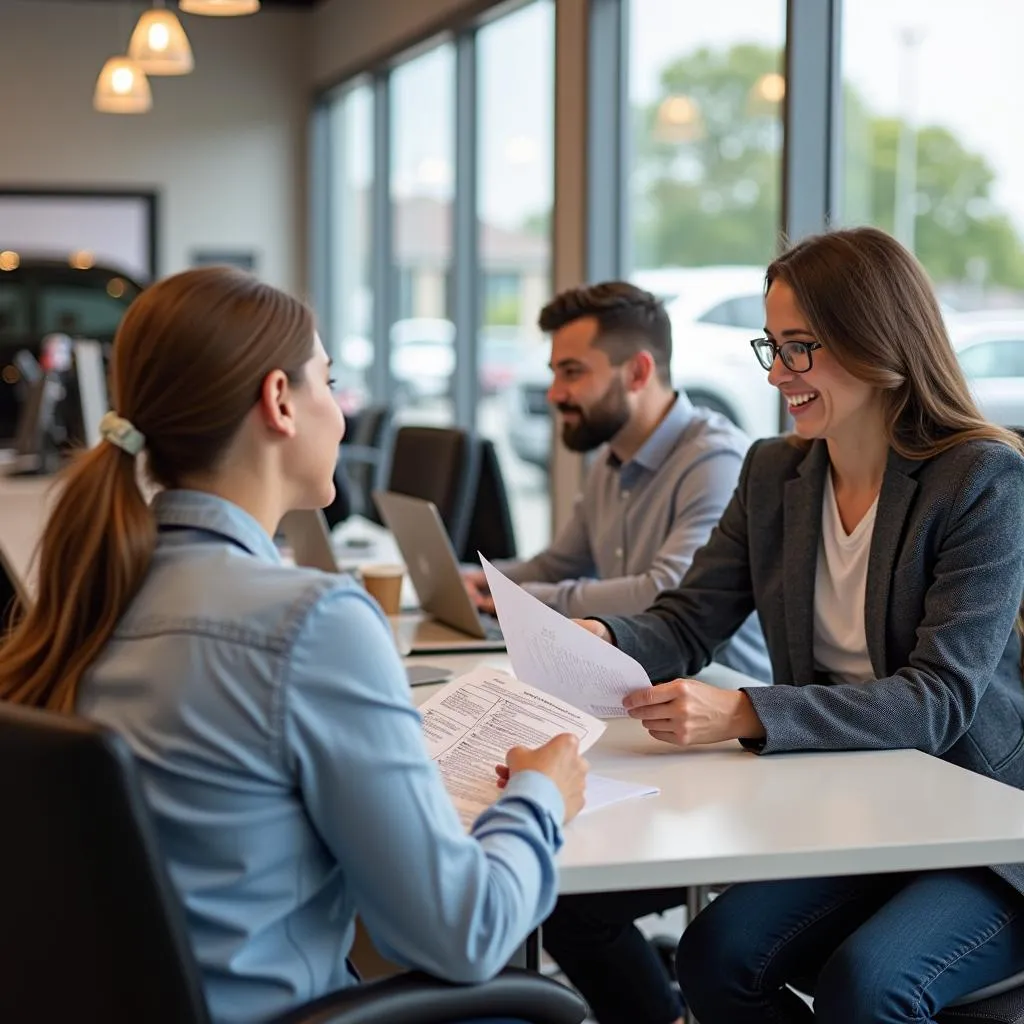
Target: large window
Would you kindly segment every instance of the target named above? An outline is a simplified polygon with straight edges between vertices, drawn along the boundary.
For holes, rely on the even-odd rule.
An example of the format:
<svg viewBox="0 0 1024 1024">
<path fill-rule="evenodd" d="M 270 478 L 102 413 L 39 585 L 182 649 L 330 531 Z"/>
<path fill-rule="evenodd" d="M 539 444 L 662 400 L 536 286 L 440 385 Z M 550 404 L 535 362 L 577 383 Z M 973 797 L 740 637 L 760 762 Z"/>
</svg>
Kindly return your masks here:
<svg viewBox="0 0 1024 1024">
<path fill-rule="evenodd" d="M 843 222 L 874 224 L 894 234 L 917 254 L 932 278 L 945 305 L 947 325 L 986 415 L 1008 425 L 1024 425 L 1024 392 L 1014 401 L 1019 375 L 1017 344 L 1004 341 L 1024 336 L 1024 302 L 1024 163 L 1018 123 L 1018 98 L 1024 86 L 1017 42 L 1024 31 L 1024 7 L 999 0 L 861 0 L 845 4 L 843 27 L 844 136 L 842 140 Z M 1002 319 L 984 346 L 979 345 L 981 320 Z M 1005 387 L 995 386 L 999 376 L 1006 378 Z"/>
<path fill-rule="evenodd" d="M 370 394 L 370 376 L 374 354 L 372 311 L 373 307 L 372 260 L 373 103 L 372 90 L 367 84 L 348 89 L 334 99 L 329 105 L 329 166 L 331 177 L 330 227 L 331 281 L 325 297 L 328 307 L 325 321 L 328 331 L 325 343 L 335 359 L 340 401 L 346 412 L 355 411 L 367 402 Z"/>
<path fill-rule="evenodd" d="M 785 19 L 785 0 L 727 0 L 699 8 L 673 0 L 630 0 L 629 102 L 632 122 L 629 179 L 628 269 L 633 280 L 666 300 L 674 331 L 673 377 L 695 401 L 725 414 L 754 437 L 777 432 L 779 398 L 751 354 L 749 342 L 761 326 L 764 269 L 777 250 L 781 221 L 782 120 Z"/>
<path fill-rule="evenodd" d="M 481 326 L 477 352 L 480 392 L 476 421 L 480 430 L 496 442 L 510 496 L 519 546 L 526 556 L 545 544 L 549 531 L 550 507 L 547 490 L 551 419 L 545 396 L 549 382 L 548 345 L 536 327 L 537 315 L 550 293 L 550 222 L 553 190 L 554 8 L 552 0 L 537 0 L 481 29 L 477 38 L 478 88 L 478 235 Z"/>
<path fill-rule="evenodd" d="M 450 285 L 453 254 L 453 210 L 455 147 L 454 47 L 446 43 L 397 67 L 391 77 L 392 164 L 389 175 L 393 230 L 392 243 L 395 281 L 390 340 L 390 372 L 394 403 L 402 420 L 438 424 L 452 421 L 452 380 L 457 360 Z"/>
</svg>

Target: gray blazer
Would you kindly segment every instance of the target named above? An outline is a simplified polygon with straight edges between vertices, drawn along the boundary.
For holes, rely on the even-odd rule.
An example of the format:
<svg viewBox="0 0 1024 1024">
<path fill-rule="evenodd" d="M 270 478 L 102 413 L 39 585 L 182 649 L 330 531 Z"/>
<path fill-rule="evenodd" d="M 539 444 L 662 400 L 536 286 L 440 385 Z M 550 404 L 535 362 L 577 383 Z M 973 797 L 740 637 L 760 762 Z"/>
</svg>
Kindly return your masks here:
<svg viewBox="0 0 1024 1024">
<path fill-rule="evenodd" d="M 736 491 L 719 524 L 678 588 L 664 592 L 647 612 L 632 618 L 603 618 L 620 648 L 640 661 L 654 681 L 691 676 L 705 666 L 753 609 L 759 614 L 777 685 L 746 690 L 765 728 L 767 739 L 750 747 L 762 753 L 809 750 L 915 748 L 1019 788 L 1024 788 L 1024 701 L 1015 620 L 1024 590 L 1024 458 L 998 442 L 968 442 L 930 460 L 912 461 L 891 453 L 882 485 L 869 558 L 865 613 L 867 647 L 877 679 L 860 685 L 832 684 L 816 674 L 813 659 L 814 584 L 828 456 L 824 441 L 814 442 L 808 452 L 780 438 L 757 442 L 748 453 Z M 1024 894 L 1024 865 L 1009 865 L 996 870 Z"/>
</svg>

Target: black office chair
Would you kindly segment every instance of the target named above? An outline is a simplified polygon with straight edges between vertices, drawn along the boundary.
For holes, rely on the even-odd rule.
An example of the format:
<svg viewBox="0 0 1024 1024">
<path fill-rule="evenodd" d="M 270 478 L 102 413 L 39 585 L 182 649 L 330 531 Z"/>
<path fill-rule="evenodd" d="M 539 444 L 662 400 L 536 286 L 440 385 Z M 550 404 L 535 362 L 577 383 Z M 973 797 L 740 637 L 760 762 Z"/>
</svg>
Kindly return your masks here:
<svg viewBox="0 0 1024 1024">
<path fill-rule="evenodd" d="M 396 433 L 387 485 L 389 491 L 430 501 L 436 506 L 456 552 L 464 552 L 472 518 L 473 502 L 477 487 L 481 453 L 480 440 L 473 433 L 457 428 L 444 428 L 420 426 L 403 426 Z"/>
<path fill-rule="evenodd" d="M 20 595 L 20 590 L 14 577 L 13 570 L 9 565 L 1 547 L 0 550 L 0 644 L 2 644 L 15 615 L 15 605 Z"/>
<path fill-rule="evenodd" d="M 1024 969 L 1017 974 L 997 984 L 975 992 L 939 1013 L 936 1019 L 939 1024 L 1024 1024 Z"/>
<path fill-rule="evenodd" d="M 336 497 L 323 511 L 330 530 L 354 513 L 379 523 L 379 517 L 371 496 L 374 490 L 383 487 L 389 465 L 394 433 L 392 413 L 390 407 L 381 405 L 368 407 L 349 417 L 348 428 L 340 446 L 334 476 Z"/>
<path fill-rule="evenodd" d="M 345 520 L 354 512 L 352 494 L 350 481 L 344 467 L 340 450 L 334 473 L 335 496 L 329 504 L 322 509 L 329 531 Z"/>
<path fill-rule="evenodd" d="M 372 497 L 373 492 L 385 487 L 389 471 L 395 435 L 393 411 L 389 405 L 372 405 L 366 407 L 353 417 L 341 447 L 341 464 L 350 484 L 354 512 L 379 522 L 378 516 Z"/>
<path fill-rule="evenodd" d="M 125 742 L 111 732 L 80 719 L 0 704 L 0 803 L 4 839 L 0 846 L 0 965 L 0 1021 L 101 1021 L 105 1024 L 211 1024 L 177 897 L 167 876 L 131 753 Z M 488 1017 L 513 1017 L 540 1024 L 580 1024 L 587 1010 L 575 993 L 542 976 L 512 969 L 480 986 L 454 986 L 414 973 L 334 993 L 277 1017 L 275 1024 L 436 1024 Z"/>
<path fill-rule="evenodd" d="M 464 548 L 459 554 L 462 562 L 478 562 L 478 553 L 490 560 L 517 558 L 517 546 L 506 487 L 494 443 L 488 439 L 481 439 L 480 444 L 480 461 L 476 492 L 472 503 L 471 516 Z"/>
<path fill-rule="evenodd" d="M 935 1018 L 938 1024 L 1024 1024 L 1024 969 L 1008 978 L 970 993 L 940 1012 Z M 798 986 L 804 990 L 809 990 L 810 986 Z"/>
</svg>

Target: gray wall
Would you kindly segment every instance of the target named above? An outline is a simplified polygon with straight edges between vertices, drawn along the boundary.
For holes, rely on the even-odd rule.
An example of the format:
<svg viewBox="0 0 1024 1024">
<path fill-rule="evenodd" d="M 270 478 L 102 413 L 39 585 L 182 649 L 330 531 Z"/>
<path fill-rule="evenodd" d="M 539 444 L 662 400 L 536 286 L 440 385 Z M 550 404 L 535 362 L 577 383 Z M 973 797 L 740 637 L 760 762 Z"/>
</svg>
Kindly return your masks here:
<svg viewBox="0 0 1024 1024">
<path fill-rule="evenodd" d="M 105 58 L 123 50 L 142 4 L 43 2 L 39 0 L 0 0 L 0 177 L 0 186 L 154 188 L 161 194 L 158 264 L 163 274 L 185 268 L 194 249 L 256 250 L 260 275 L 274 284 L 301 292 L 305 283 L 306 143 L 310 14 L 269 10 L 248 18 L 224 19 L 181 16 L 195 53 L 196 71 L 185 77 L 152 79 L 154 103 L 151 113 L 137 116 L 99 114 L 91 106 L 94 82 Z"/>
</svg>

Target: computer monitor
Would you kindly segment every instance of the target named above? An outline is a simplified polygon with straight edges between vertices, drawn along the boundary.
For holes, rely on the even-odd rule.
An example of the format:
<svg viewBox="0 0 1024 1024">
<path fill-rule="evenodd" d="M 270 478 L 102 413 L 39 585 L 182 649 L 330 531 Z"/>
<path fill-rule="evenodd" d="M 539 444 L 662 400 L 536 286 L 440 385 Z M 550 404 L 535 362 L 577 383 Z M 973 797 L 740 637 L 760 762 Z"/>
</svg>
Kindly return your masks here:
<svg viewBox="0 0 1024 1024">
<path fill-rule="evenodd" d="M 19 416 L 15 447 L 16 455 L 24 457 L 42 457 L 46 452 L 50 439 L 56 405 L 63 395 L 63 385 L 44 374 L 27 386 L 25 401 Z"/>
<path fill-rule="evenodd" d="M 74 363 L 84 444 L 91 449 L 100 442 L 100 421 L 108 408 L 106 376 L 101 345 L 96 340 L 75 340 L 73 345 Z"/>
</svg>

